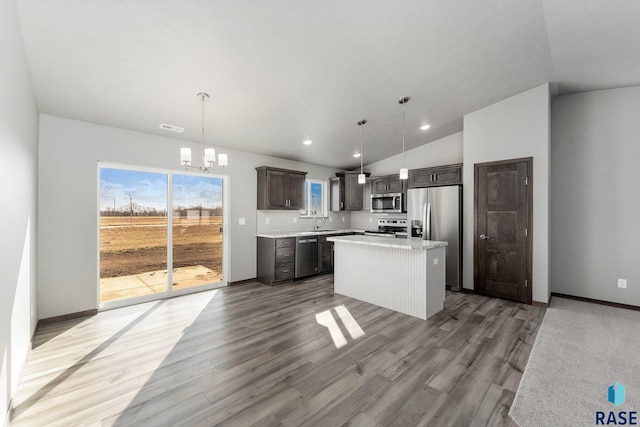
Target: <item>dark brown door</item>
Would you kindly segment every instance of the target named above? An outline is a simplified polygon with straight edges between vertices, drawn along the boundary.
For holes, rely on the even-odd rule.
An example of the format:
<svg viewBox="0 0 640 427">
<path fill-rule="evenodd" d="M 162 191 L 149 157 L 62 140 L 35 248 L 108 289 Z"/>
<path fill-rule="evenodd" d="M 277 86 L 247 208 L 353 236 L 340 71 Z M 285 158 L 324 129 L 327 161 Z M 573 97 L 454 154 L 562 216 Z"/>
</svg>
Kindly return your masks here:
<svg viewBox="0 0 640 427">
<path fill-rule="evenodd" d="M 287 179 L 288 174 L 285 172 L 277 170 L 266 170 L 267 190 L 268 194 L 267 196 L 268 204 L 267 209 L 286 209 L 288 204 L 287 193 L 288 180 Z"/>
<path fill-rule="evenodd" d="M 345 189 L 346 193 L 345 202 L 345 210 L 350 211 L 359 210 L 363 210 L 363 185 L 358 184 L 358 178 L 357 173 L 345 173 Z"/>
<path fill-rule="evenodd" d="M 372 182 L 373 192 L 375 194 L 382 194 L 387 193 L 387 182 L 386 178 L 379 178 L 381 179 L 377 179 Z"/>
<path fill-rule="evenodd" d="M 531 265 L 532 181 L 532 158 L 480 164 L 475 164 L 475 201 L 474 288 L 477 293 L 531 304 Z"/>
<path fill-rule="evenodd" d="M 304 174 L 292 174 L 294 173 L 288 175 L 288 200 L 289 198 L 288 207 L 290 209 L 304 209 L 304 192 L 305 178 L 306 178 Z"/>
<path fill-rule="evenodd" d="M 391 177 L 387 179 L 387 186 L 388 192 L 393 193 L 403 192 L 402 191 L 402 182 L 399 178 L 399 176 L 397 177 Z"/>
</svg>

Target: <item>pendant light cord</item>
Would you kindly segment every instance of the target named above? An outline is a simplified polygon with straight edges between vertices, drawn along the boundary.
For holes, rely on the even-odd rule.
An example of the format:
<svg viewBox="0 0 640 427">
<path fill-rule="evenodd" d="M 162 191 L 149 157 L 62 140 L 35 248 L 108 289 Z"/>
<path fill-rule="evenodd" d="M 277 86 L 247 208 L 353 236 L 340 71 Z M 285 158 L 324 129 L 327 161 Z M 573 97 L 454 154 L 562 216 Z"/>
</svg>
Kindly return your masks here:
<svg viewBox="0 0 640 427">
<path fill-rule="evenodd" d="M 361 170 L 361 174 L 363 174 L 363 127 L 362 125 L 360 126 L 361 148 L 360 152 Z"/>
<path fill-rule="evenodd" d="M 405 156 L 405 110 L 405 101 L 400 105 L 402 105 L 403 125 L 403 169 L 406 165 Z"/>
<path fill-rule="evenodd" d="M 204 138 L 205 127 L 204 122 L 205 124 L 205 106 L 204 108 L 205 100 L 205 95 L 201 93 L 202 105 L 202 122 L 201 135 L 202 157 L 202 167 L 206 169 L 206 162 Z"/>
</svg>

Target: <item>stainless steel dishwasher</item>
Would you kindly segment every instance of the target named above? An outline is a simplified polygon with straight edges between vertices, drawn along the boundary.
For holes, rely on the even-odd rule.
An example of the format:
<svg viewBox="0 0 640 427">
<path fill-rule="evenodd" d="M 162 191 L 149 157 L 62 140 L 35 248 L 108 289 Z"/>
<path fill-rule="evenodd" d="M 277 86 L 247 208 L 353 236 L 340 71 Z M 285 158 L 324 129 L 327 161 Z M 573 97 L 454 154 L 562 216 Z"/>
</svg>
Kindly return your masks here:
<svg viewBox="0 0 640 427">
<path fill-rule="evenodd" d="M 300 236 L 296 238 L 295 263 L 295 278 L 303 277 L 315 274 L 318 272 L 318 240 L 317 236 Z"/>
</svg>

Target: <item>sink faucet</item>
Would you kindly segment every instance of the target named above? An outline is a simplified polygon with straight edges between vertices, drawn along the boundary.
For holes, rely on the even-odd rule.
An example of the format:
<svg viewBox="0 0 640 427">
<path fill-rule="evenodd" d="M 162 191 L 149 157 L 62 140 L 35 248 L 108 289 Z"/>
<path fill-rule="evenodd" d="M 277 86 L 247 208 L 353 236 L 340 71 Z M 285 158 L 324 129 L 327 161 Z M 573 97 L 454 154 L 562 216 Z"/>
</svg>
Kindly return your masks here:
<svg viewBox="0 0 640 427">
<path fill-rule="evenodd" d="M 310 213 L 314 215 L 313 230 L 313 231 L 317 231 L 319 230 L 321 226 L 319 225 L 318 224 L 318 212 L 315 210 L 314 210 Z M 321 218 L 323 222 L 323 224 L 325 220 L 323 216 L 321 216 Z"/>
</svg>

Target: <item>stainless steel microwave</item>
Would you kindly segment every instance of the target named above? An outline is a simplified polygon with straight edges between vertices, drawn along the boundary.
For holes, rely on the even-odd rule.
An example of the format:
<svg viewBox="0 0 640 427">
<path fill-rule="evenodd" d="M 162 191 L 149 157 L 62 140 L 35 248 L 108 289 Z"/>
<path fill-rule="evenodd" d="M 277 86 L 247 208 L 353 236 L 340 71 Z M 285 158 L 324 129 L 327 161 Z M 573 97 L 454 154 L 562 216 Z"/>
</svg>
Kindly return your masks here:
<svg viewBox="0 0 640 427">
<path fill-rule="evenodd" d="M 371 194 L 371 213 L 400 213 L 405 212 L 404 193 L 387 193 L 383 194 Z"/>
</svg>

